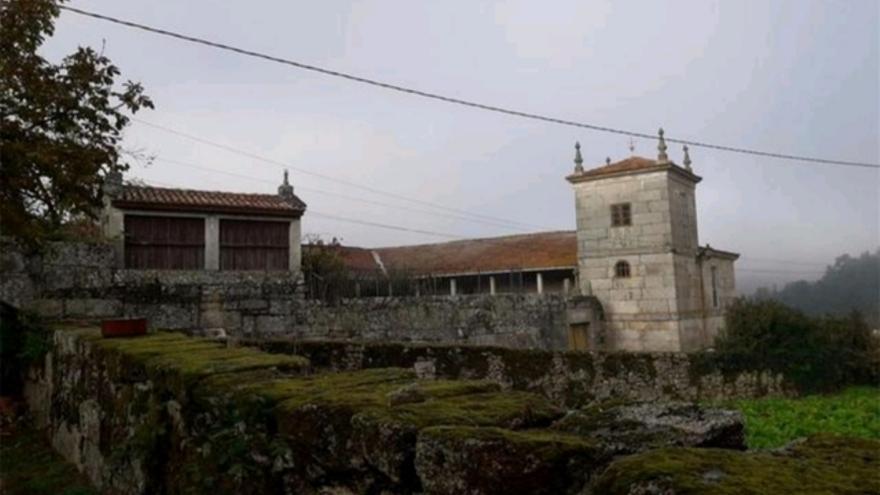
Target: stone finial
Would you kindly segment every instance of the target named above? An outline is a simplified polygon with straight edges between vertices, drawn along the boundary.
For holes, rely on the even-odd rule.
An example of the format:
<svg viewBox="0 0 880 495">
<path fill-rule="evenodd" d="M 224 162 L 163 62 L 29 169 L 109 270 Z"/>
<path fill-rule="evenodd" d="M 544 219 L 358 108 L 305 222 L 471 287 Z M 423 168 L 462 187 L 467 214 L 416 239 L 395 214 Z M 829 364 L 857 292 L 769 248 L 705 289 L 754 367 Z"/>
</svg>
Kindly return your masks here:
<svg viewBox="0 0 880 495">
<path fill-rule="evenodd" d="M 283 198 L 288 199 L 293 198 L 294 194 L 294 188 L 289 184 L 288 177 L 288 170 L 286 169 L 284 170 L 283 183 L 278 188 L 278 195 Z"/>
<path fill-rule="evenodd" d="M 123 184 L 123 176 L 121 172 L 115 170 L 107 173 L 102 186 L 102 190 L 104 194 L 110 197 L 116 197 L 121 192 Z"/>
<path fill-rule="evenodd" d="M 690 171 L 692 170 L 691 163 L 692 163 L 691 159 L 689 155 L 689 150 L 687 145 L 684 145 L 683 148 L 684 155 L 683 162 L 682 162 L 685 168 Z"/>
<path fill-rule="evenodd" d="M 606 165 L 610 165 L 611 163 L 611 159 L 610 157 L 606 157 L 606 161 L 605 159 Z"/>
<path fill-rule="evenodd" d="M 658 150 L 658 157 L 657 161 L 660 163 L 666 163 L 669 161 L 667 153 L 666 154 L 667 147 L 664 136 L 664 131 L 661 127 L 658 132 L 659 137 Z"/>
<path fill-rule="evenodd" d="M 575 173 L 581 173 L 584 171 L 583 164 L 583 160 L 580 149 L 581 148 L 579 142 L 576 142 L 575 146 L 576 152 L 574 160 L 575 166 Z"/>
</svg>

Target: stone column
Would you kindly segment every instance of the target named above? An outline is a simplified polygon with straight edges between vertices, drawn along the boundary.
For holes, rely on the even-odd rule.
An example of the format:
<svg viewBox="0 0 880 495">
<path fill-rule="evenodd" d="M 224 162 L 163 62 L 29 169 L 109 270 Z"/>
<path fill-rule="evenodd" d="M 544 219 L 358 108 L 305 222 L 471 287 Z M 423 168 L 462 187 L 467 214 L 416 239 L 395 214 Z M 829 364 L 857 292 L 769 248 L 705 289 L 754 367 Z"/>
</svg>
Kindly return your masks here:
<svg viewBox="0 0 880 495">
<path fill-rule="evenodd" d="M 541 272 L 537 272 L 536 275 L 537 289 L 537 293 L 542 295 L 543 291 L 543 280 Z"/>
<path fill-rule="evenodd" d="M 450 278 L 450 295 L 455 296 L 457 291 L 456 285 L 456 281 L 454 278 Z"/>
<path fill-rule="evenodd" d="M 218 217 L 213 215 L 205 218 L 205 254 L 204 258 L 206 270 L 220 270 L 220 221 Z"/>
<path fill-rule="evenodd" d="M 289 235 L 289 270 L 292 272 L 301 272 L 301 267 L 302 250 L 301 241 L 301 219 L 295 219 L 290 222 Z"/>
<path fill-rule="evenodd" d="M 108 201 L 103 214 L 102 223 L 103 233 L 105 237 L 112 244 L 115 258 L 114 262 L 116 267 L 121 268 L 125 268 L 125 248 L 124 213 L 118 209 L 114 208 Z"/>
<path fill-rule="evenodd" d="M 565 295 L 569 294 L 570 290 L 570 280 L 569 278 L 565 278 L 563 282 L 563 292 Z"/>
<path fill-rule="evenodd" d="M 490 276 L 489 280 L 490 284 L 490 294 L 495 296 L 496 292 L 496 283 L 495 278 L 494 276 Z"/>
</svg>

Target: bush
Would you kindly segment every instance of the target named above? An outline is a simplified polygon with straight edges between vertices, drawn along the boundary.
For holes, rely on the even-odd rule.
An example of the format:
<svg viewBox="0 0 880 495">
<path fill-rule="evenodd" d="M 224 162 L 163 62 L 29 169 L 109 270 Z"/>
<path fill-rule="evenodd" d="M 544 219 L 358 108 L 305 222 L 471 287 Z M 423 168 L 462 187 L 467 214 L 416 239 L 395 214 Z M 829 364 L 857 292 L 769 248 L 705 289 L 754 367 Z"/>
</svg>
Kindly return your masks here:
<svg viewBox="0 0 880 495">
<path fill-rule="evenodd" d="M 24 375 L 26 368 L 41 359 L 49 350 L 49 331 L 33 314 L 16 311 L 10 306 L 3 304 L 0 308 L 0 350 L 0 395 L 17 395 L 21 394 Z"/>
<path fill-rule="evenodd" d="M 765 369 L 781 373 L 803 392 L 821 392 L 837 390 L 848 385 L 875 384 L 880 376 L 878 372 L 878 344 L 861 314 L 854 312 L 846 317 L 810 317 L 799 311 L 772 300 L 753 301 L 740 299 L 728 309 L 725 333 L 716 342 L 717 356 L 725 368 L 741 370 L 750 369 Z"/>
</svg>

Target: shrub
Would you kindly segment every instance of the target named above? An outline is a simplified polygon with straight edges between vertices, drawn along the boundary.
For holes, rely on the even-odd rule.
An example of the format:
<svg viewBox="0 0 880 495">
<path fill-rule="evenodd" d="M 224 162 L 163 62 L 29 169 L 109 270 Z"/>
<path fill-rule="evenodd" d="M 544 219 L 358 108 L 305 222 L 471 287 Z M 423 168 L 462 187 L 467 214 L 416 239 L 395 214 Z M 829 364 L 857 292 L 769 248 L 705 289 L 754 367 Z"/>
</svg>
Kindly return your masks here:
<svg viewBox="0 0 880 495">
<path fill-rule="evenodd" d="M 23 376 L 28 366 L 43 358 L 49 348 L 49 332 L 33 314 L 16 311 L 10 306 L 4 304 L 0 310 L 0 369 L 0 395 L 17 395 L 21 393 Z"/>
<path fill-rule="evenodd" d="M 837 390 L 847 385 L 872 384 L 878 380 L 878 345 L 863 317 L 857 311 L 845 317 L 810 317 L 799 311 L 772 300 L 755 301 L 740 299 L 728 309 L 725 333 L 716 342 L 717 357 L 725 368 L 738 370 L 753 369 L 765 369 L 781 373 L 803 392 L 819 392 Z"/>
</svg>

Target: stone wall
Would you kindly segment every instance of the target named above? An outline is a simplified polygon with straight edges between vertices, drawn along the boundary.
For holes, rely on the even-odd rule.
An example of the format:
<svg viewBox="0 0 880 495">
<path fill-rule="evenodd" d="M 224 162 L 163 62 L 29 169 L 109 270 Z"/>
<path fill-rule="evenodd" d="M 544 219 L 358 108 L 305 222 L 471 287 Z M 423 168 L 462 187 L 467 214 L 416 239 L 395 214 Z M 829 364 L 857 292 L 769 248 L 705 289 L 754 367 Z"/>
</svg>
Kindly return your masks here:
<svg viewBox="0 0 880 495">
<path fill-rule="evenodd" d="M 275 353 L 308 357 L 314 367 L 342 371 L 392 367 L 411 368 L 419 375 L 427 378 L 488 380 L 499 384 L 503 389 L 520 390 L 539 394 L 563 407 L 580 407 L 609 399 L 640 401 L 712 401 L 769 396 L 788 396 L 797 393 L 780 375 L 757 371 L 729 372 L 709 354 L 655 353 L 595 353 L 516 349 L 482 346 L 347 342 L 337 341 L 246 340 L 239 343 Z"/>
<path fill-rule="evenodd" d="M 53 320 L 88 319 L 135 316 L 148 318 L 151 328 L 182 330 L 224 329 L 226 335 L 249 338 L 268 338 L 280 336 L 303 338 L 349 338 L 359 340 L 445 342 L 495 345 L 523 348 L 564 349 L 567 345 L 568 309 L 574 309 L 577 320 L 591 321 L 597 317 L 590 304 L 567 298 L 560 294 L 517 294 L 368 298 L 344 300 L 334 306 L 303 298 L 299 277 L 286 272 L 262 272 L 124 270 L 115 268 L 113 247 L 109 244 L 59 243 L 51 245 L 42 256 L 24 257 L 10 242 L 4 242 L 0 250 L 0 299 Z"/>
<path fill-rule="evenodd" d="M 287 272 L 247 272 L 170 270 L 166 271 L 116 269 L 113 245 L 102 243 L 52 243 L 42 255 L 24 256 L 10 241 L 0 241 L 0 298 L 21 309 L 31 310 L 48 319 L 97 319 L 115 317 L 147 317 L 151 328 L 174 329 L 203 329 L 222 328 L 234 335 L 256 335 L 284 332 L 297 320 L 296 301 L 300 299 L 300 275 Z"/>
<path fill-rule="evenodd" d="M 592 493 L 588 485 L 613 459 L 653 448 L 685 446 L 744 449 L 742 419 L 737 412 L 702 409 L 686 404 L 608 403 L 578 410 L 562 407 L 538 393 L 507 389 L 490 380 L 441 379 L 445 364 L 437 358 L 434 373 L 426 373 L 425 366 L 370 368 L 347 371 L 329 369 L 302 356 L 287 355 L 165 332 L 136 338 L 103 339 L 96 327 L 57 328 L 42 364 L 31 368 L 25 394 L 38 426 L 47 432 L 55 449 L 87 475 L 101 492 L 125 495 L 161 493 L 270 493 L 325 494 L 377 493 L 390 494 Z M 531 379 L 541 361 L 524 362 L 514 369 L 511 361 L 489 360 L 489 374 L 514 382 Z M 613 372 L 619 376 L 644 373 L 637 366 Z M 353 353 L 339 358 L 353 364 Z M 616 385 L 622 387 L 635 382 L 628 378 Z M 438 358 L 448 351 L 437 346 Z M 324 361 L 314 349 L 308 353 Z"/>
<path fill-rule="evenodd" d="M 302 309 L 302 318 L 297 327 L 296 336 L 308 338 L 323 337 L 342 339 L 381 341 L 412 341 L 462 343 L 524 348 L 563 349 L 567 347 L 567 299 L 561 294 L 499 294 L 489 295 L 369 298 L 344 300 L 338 305 L 329 307 L 316 303 L 307 304 Z"/>
</svg>

